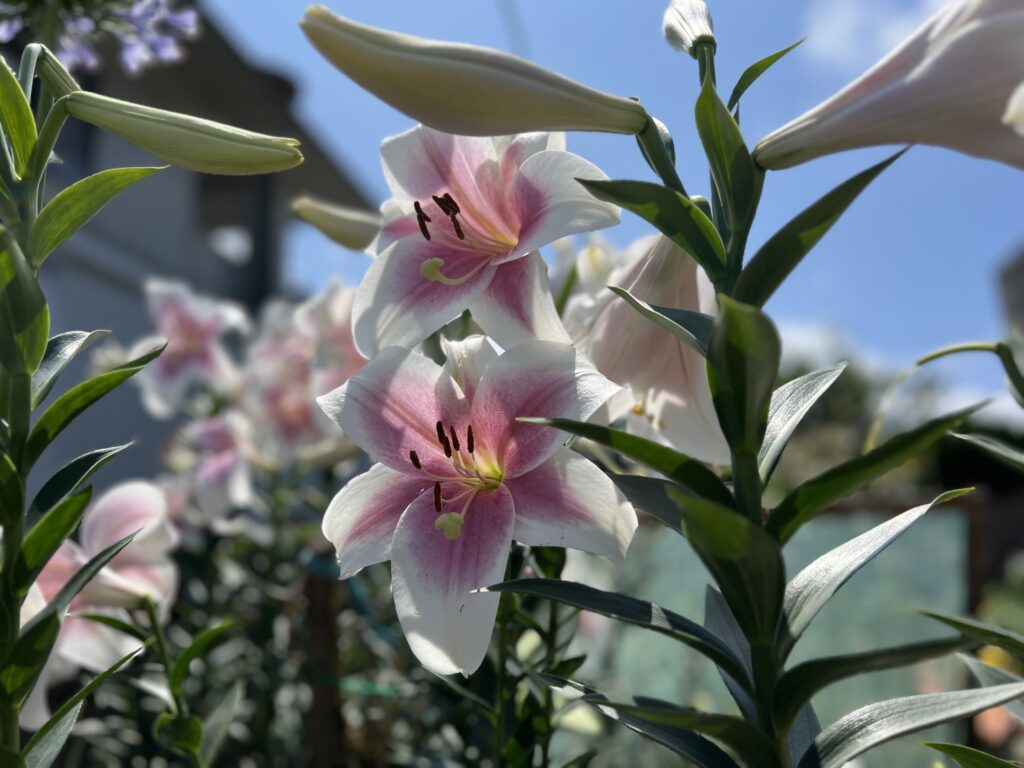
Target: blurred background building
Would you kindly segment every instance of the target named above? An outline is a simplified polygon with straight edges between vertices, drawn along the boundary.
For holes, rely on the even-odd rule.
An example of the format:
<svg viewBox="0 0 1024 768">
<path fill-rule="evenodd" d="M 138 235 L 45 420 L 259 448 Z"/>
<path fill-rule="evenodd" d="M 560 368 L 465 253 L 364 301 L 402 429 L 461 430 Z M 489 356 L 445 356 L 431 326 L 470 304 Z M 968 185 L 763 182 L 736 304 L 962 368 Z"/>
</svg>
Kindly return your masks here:
<svg viewBox="0 0 1024 768">
<path fill-rule="evenodd" d="M 294 88 L 288 79 L 249 64 L 207 18 L 200 37 L 188 43 L 184 62 L 150 69 L 133 77 L 114 64 L 82 77 L 83 85 L 104 95 L 195 115 L 264 133 L 299 138 L 307 162 L 287 173 L 251 177 L 203 175 L 171 167 L 143 181 L 111 203 L 51 259 L 44 274 L 44 288 L 54 310 L 53 331 L 109 329 L 111 339 L 127 346 L 154 331 L 146 309 L 143 285 L 148 276 L 186 281 L 198 292 L 238 301 L 254 312 L 270 297 L 288 293 L 283 277 L 284 238 L 288 226 L 303 226 L 290 219 L 290 201 L 301 193 L 311 193 L 351 206 L 367 206 L 366 200 L 335 158 L 329 156 L 292 111 Z M 170 425 L 154 421 L 141 408 L 137 389 L 130 386 L 116 390 L 72 424 L 58 449 L 45 455 L 38 475 L 45 477 L 70 458 L 100 445 L 118 445 L 132 438 L 138 443 L 111 466 L 103 478 L 103 485 L 128 477 L 151 475 L 160 462 L 159 455 Z M 120 138 L 73 119 L 67 123 L 57 150 L 63 163 L 52 168 L 48 181 L 55 190 L 105 168 L 154 165 L 152 157 Z M 79 380 L 90 354 L 83 354 L 64 382 Z M 106 59 L 117 61 L 112 51 Z"/>
</svg>

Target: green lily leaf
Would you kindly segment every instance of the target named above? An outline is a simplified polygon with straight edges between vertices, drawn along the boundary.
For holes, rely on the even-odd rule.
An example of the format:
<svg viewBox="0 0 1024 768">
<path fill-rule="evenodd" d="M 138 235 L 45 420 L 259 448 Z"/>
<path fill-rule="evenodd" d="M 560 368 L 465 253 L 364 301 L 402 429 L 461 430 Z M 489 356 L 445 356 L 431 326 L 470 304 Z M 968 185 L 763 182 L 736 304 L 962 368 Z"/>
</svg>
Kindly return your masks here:
<svg viewBox="0 0 1024 768">
<path fill-rule="evenodd" d="M 842 544 L 814 561 L 792 579 L 786 588 L 783 609 L 786 623 L 782 629 L 786 634 L 781 643 L 781 649 L 786 655 L 817 614 L 846 581 L 883 550 L 933 507 L 967 493 L 971 489 L 962 489 L 942 494 L 929 503 L 911 509 Z"/>
<path fill-rule="evenodd" d="M 844 371 L 846 367 L 845 363 L 834 367 L 818 370 L 795 379 L 779 387 L 772 395 L 765 435 L 758 457 L 759 470 L 764 483 L 768 481 L 792 433 L 810 409 Z"/>
<path fill-rule="evenodd" d="M 30 768 L 48 768 L 55 760 L 68 737 L 86 698 L 113 675 L 140 653 L 143 649 L 137 649 L 128 654 L 91 680 L 62 705 L 40 729 L 32 737 L 26 745 L 25 751 L 26 759 Z"/>
<path fill-rule="evenodd" d="M 803 663 L 784 673 L 777 686 L 775 704 L 773 709 L 778 727 L 787 727 L 796 717 L 802 706 L 811 700 L 812 696 L 827 686 L 844 679 L 860 674 L 914 664 L 920 661 L 948 654 L 969 644 L 962 636 L 914 643 L 895 647 L 817 659 Z"/>
<path fill-rule="evenodd" d="M 975 434 L 964 434 L 954 433 L 953 436 L 966 442 L 988 453 L 1011 467 L 1024 471 L 1024 451 L 1016 447 L 1005 443 L 999 440 L 985 435 Z"/>
<path fill-rule="evenodd" d="M 801 40 L 785 48 L 761 59 L 748 67 L 737 81 L 726 107 L 731 111 L 737 107 L 742 96 L 751 85 L 775 63 L 803 42 Z"/>
<path fill-rule="evenodd" d="M 640 313 L 706 357 L 708 353 L 708 347 L 714 326 L 715 318 L 709 315 L 688 310 L 668 308 L 652 305 L 635 297 L 626 290 L 615 286 L 608 286 L 609 290 L 622 298 Z"/>
<path fill-rule="evenodd" d="M 981 642 L 999 647 L 1009 652 L 1019 659 L 1024 660 L 1024 636 L 1010 630 L 972 618 L 958 617 L 931 611 L 923 611 L 922 614 L 945 624 L 960 632 Z"/>
<path fill-rule="evenodd" d="M 963 768 L 1019 768 L 1018 764 L 1003 760 L 983 752 L 960 745 L 934 742 L 926 742 L 925 746 L 945 754 L 952 758 Z"/>
<path fill-rule="evenodd" d="M 4 105 L 0 113 L 0 126 L 12 149 L 15 169 L 19 177 L 23 177 L 28 167 L 28 163 L 37 138 L 35 120 L 30 106 L 15 74 L 5 62 L 0 62 L 0 104 Z"/>
<path fill-rule="evenodd" d="M 542 675 L 543 680 L 569 700 L 580 699 L 607 717 L 679 754 L 700 768 L 739 768 L 735 761 L 711 741 L 689 730 L 655 723 L 606 706 L 607 698 L 597 690 L 576 682 L 549 675 Z"/>
<path fill-rule="evenodd" d="M 169 683 L 172 692 L 178 693 L 188 673 L 189 667 L 192 661 L 201 656 L 215 645 L 226 639 L 225 634 L 235 626 L 235 621 L 228 620 L 204 630 L 195 637 L 192 642 L 182 653 L 175 662 L 170 672 Z"/>
<path fill-rule="evenodd" d="M 994 687 L 906 697 L 870 704 L 844 717 L 824 730 L 800 763 L 798 768 L 840 768 L 852 759 L 876 746 L 903 735 L 916 732 L 939 724 L 966 717 L 1024 695 L 1024 683 Z"/>
<path fill-rule="evenodd" d="M 519 417 L 516 421 L 554 427 L 593 441 L 610 448 L 621 454 L 662 474 L 674 482 L 700 495 L 728 506 L 732 504 L 732 495 L 716 474 L 701 463 L 659 443 L 618 430 L 594 424 L 562 419 L 552 419 Z"/>
<path fill-rule="evenodd" d="M 74 331 L 59 334 L 49 339 L 42 361 L 32 377 L 32 397 L 31 404 L 34 411 L 43 402 L 62 373 L 80 351 L 110 332 L 103 330 L 90 332 Z"/>
<path fill-rule="evenodd" d="M 682 509 L 684 532 L 690 544 L 711 573 L 737 621 L 752 644 L 756 641 L 771 642 L 775 637 L 777 620 L 781 612 L 785 579 L 785 570 L 779 545 L 763 528 L 732 509 L 670 489 L 669 493 Z"/>
<path fill-rule="evenodd" d="M 742 230 L 748 221 L 757 195 L 757 186 L 754 163 L 737 124 L 730 111 L 721 100 L 710 78 L 705 78 L 695 109 L 698 132 L 710 165 L 712 179 L 719 196 L 723 202 L 729 231 L 734 232 Z"/>
<path fill-rule="evenodd" d="M 92 488 L 86 489 L 67 497 L 52 508 L 29 531 L 23 540 L 20 552 L 13 565 L 10 578 L 18 596 L 23 598 L 43 568 L 60 546 L 76 529 L 92 496 Z"/>
<path fill-rule="evenodd" d="M 749 689 L 750 685 L 745 671 L 741 663 L 721 640 L 702 626 L 682 616 L 651 603 L 618 593 L 599 590 L 582 584 L 556 579 L 525 578 L 510 581 L 488 587 L 485 591 L 502 593 L 507 592 L 534 596 L 555 601 L 660 633 L 689 646 L 723 668 L 742 685 Z"/>
<path fill-rule="evenodd" d="M 903 150 L 890 158 L 860 173 L 837 187 L 799 214 L 768 240 L 751 259 L 740 275 L 732 295 L 739 301 L 759 307 L 764 305 L 788 276 L 829 230 L 866 187 L 883 171 L 903 154 Z"/>
<path fill-rule="evenodd" d="M 1022 678 L 1004 670 L 985 663 L 975 656 L 961 653 L 957 655 L 970 670 L 971 674 L 981 685 L 989 687 L 1008 683 L 1023 682 Z M 1007 711 L 1020 721 L 1024 721 L 1024 700 L 1013 700 L 1002 705 Z"/>
<path fill-rule="evenodd" d="M 715 284 L 724 276 L 725 252 L 721 237 L 708 216 L 688 197 L 664 186 L 647 182 L 635 181 L 601 181 L 577 179 L 591 194 L 599 199 L 616 204 L 634 213 L 650 223 L 697 261 Z"/>
<path fill-rule="evenodd" d="M 78 488 L 101 467 L 119 453 L 132 444 L 128 444 L 92 451 L 73 460 L 59 470 L 43 485 L 30 505 L 27 520 L 28 527 L 33 526 L 42 514 L 50 510 Z"/>
<path fill-rule="evenodd" d="M 163 169 L 163 167 L 142 167 L 138 168 L 119 168 L 102 171 L 79 181 L 61 191 L 43 209 L 29 231 L 28 254 L 32 266 L 37 270 L 50 254 L 73 234 L 79 230 L 111 200 L 129 186 Z"/>
<path fill-rule="evenodd" d="M 240 681 L 234 684 L 217 704 L 203 722 L 200 755 L 206 765 L 213 765 L 219 751 L 228 734 L 228 730 L 236 715 L 244 694 L 244 684 Z"/>
<path fill-rule="evenodd" d="M 98 400 L 135 374 L 161 354 L 166 345 L 163 345 L 110 371 L 105 372 L 77 385 L 62 395 L 46 409 L 33 428 L 29 436 L 26 448 L 25 466 L 31 467 L 56 436 L 81 413 Z"/>
<path fill-rule="evenodd" d="M 772 512 L 768 520 L 767 529 L 782 541 L 787 541 L 805 523 L 822 513 L 832 504 L 889 472 L 925 450 L 962 423 L 981 406 L 973 406 L 926 423 L 915 429 L 896 436 L 869 452 L 834 467 L 794 489 Z"/>
<path fill-rule="evenodd" d="M 50 323 L 49 309 L 37 279 L 23 255 L 10 247 L 0 252 L 0 336 L 6 340 L 0 347 L 0 364 L 11 373 L 25 372 L 32 373 L 37 369 L 45 353 Z M 6 69 L 5 65 L 0 64 L 0 71 Z"/>
</svg>

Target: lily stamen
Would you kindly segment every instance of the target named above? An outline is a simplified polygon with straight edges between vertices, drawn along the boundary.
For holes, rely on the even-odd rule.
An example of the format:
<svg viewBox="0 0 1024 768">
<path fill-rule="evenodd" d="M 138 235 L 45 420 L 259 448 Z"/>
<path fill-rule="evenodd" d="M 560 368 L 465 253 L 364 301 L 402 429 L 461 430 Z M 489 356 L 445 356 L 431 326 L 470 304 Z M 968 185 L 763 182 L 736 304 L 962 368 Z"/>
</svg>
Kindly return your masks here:
<svg viewBox="0 0 1024 768">
<path fill-rule="evenodd" d="M 490 263 L 490 258 L 481 258 L 478 264 L 463 276 L 455 278 L 450 277 L 444 274 L 441 270 L 444 265 L 444 260 L 439 258 L 434 257 L 423 261 L 420 268 L 421 275 L 427 280 L 439 282 L 445 285 L 454 286 L 461 285 L 477 275 L 480 271 Z"/>
</svg>

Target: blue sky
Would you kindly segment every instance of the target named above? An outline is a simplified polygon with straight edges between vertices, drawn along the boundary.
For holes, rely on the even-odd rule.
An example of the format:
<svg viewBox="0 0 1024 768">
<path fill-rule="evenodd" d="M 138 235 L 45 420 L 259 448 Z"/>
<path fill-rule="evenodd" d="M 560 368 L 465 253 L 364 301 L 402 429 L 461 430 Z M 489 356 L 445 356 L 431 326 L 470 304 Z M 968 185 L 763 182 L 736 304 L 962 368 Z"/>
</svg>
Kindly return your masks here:
<svg viewBox="0 0 1024 768">
<path fill-rule="evenodd" d="M 768 305 L 769 312 L 792 337 L 835 344 L 837 330 L 849 349 L 836 349 L 835 358 L 853 350 L 891 367 L 902 366 L 928 351 L 952 342 L 1004 336 L 1004 324 L 998 290 L 998 268 L 1024 246 L 1024 174 L 1011 168 L 937 149 L 917 147 L 875 182 Z M 424 36 L 475 43 L 524 53 L 540 64 L 611 93 L 639 97 L 649 111 L 668 124 L 676 139 L 679 170 L 691 192 L 706 192 L 707 180 L 692 118 L 698 83 L 694 61 L 669 49 L 659 34 L 665 0 L 449 0 L 434 2 L 332 0 L 329 7 L 356 20 Z M 750 62 L 806 36 L 809 40 L 769 72 L 743 100 L 742 127 L 749 144 L 831 94 L 928 17 L 937 0 L 791 0 L 769 3 L 711 1 L 719 52 L 718 79 L 726 90 Z M 388 196 L 377 157 L 381 138 L 409 128 L 411 121 L 346 80 L 308 45 L 297 26 L 307 4 L 297 0 L 240 3 L 236 0 L 209 0 L 204 4 L 227 36 L 254 62 L 288 74 L 298 85 L 296 109 L 309 128 L 377 203 Z M 792 170 L 769 174 L 751 244 L 756 246 L 815 198 L 886 154 L 887 150 L 865 150 L 820 160 Z M 333 273 L 355 282 L 365 265 L 365 256 L 344 253 L 301 226 L 291 238 L 298 280 L 317 286 Z M 630 137 L 573 133 L 568 148 L 592 160 L 613 178 L 652 178 Z M 954 358 L 942 374 L 965 394 L 1001 391 L 1000 369 L 984 357 Z M 624 213 L 622 225 L 605 235 L 622 246 L 648 231 L 640 220 Z"/>
</svg>

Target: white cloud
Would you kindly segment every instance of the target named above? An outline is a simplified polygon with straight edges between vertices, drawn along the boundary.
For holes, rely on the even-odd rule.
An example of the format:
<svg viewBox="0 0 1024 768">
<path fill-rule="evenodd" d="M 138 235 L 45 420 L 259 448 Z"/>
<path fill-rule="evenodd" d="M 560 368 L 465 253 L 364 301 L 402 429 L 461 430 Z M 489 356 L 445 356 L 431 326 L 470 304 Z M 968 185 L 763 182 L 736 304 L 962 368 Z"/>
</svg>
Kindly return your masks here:
<svg viewBox="0 0 1024 768">
<path fill-rule="evenodd" d="M 913 0 L 909 3 L 896 0 L 810 0 L 805 18 L 806 50 L 817 61 L 851 76 L 860 73 L 895 47 L 941 7 L 946 4 L 946 0 Z"/>
</svg>

